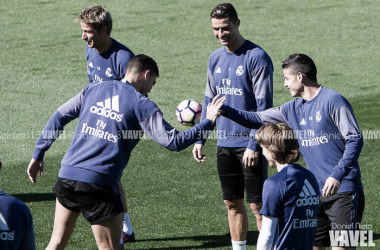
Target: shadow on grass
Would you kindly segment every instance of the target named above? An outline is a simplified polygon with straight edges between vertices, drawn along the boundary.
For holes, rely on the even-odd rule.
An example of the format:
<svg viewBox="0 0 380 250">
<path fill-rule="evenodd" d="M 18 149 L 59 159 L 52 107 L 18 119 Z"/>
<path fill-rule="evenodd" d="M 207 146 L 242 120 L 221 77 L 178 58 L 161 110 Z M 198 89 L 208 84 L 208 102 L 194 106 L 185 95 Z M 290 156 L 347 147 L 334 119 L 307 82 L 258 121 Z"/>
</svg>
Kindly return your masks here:
<svg viewBox="0 0 380 250">
<path fill-rule="evenodd" d="M 56 199 L 56 195 L 55 197 L 54 193 L 29 193 L 25 194 L 9 194 L 16 198 L 24 202 L 25 203 L 32 202 L 51 201 L 55 201 Z"/>
<path fill-rule="evenodd" d="M 158 239 L 154 239 L 136 240 L 136 243 L 141 242 L 154 242 L 177 241 L 187 241 L 202 242 L 202 245 L 192 246 L 184 246 L 168 247 L 168 246 L 160 248 L 161 247 L 155 248 L 148 248 L 151 249 L 203 249 L 219 247 L 231 246 L 231 242 L 230 233 L 227 233 L 223 235 L 209 235 L 201 236 L 181 237 L 177 237 Z M 256 244 L 259 233 L 256 231 L 249 231 L 247 234 L 247 238 L 248 239 L 247 245 L 251 246 Z M 142 250 L 147 248 L 141 248 Z M 141 249 L 139 248 L 133 248 L 136 249 Z"/>
<path fill-rule="evenodd" d="M 380 239 L 380 234 L 373 232 L 373 240 L 377 240 Z"/>
</svg>

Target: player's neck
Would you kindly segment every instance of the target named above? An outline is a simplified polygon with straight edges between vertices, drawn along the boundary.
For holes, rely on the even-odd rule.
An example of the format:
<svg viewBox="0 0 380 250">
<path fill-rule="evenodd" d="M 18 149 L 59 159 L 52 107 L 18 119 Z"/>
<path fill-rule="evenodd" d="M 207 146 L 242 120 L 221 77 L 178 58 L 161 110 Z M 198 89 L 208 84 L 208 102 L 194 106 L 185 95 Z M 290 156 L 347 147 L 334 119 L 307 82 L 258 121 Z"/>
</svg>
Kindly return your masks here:
<svg viewBox="0 0 380 250">
<path fill-rule="evenodd" d="M 304 90 L 301 94 L 302 98 L 307 101 L 310 101 L 316 97 L 319 91 L 320 87 L 317 82 L 311 82 L 306 85 L 305 84 Z"/>
<path fill-rule="evenodd" d="M 283 169 L 285 165 L 288 165 L 286 164 L 281 164 L 277 162 L 276 161 L 276 166 L 279 173 L 282 169 Z"/>
<path fill-rule="evenodd" d="M 244 39 L 240 34 L 236 39 L 234 43 L 228 46 L 226 46 L 227 51 L 230 52 L 235 52 L 237 50 L 245 43 L 246 39 Z"/>
<path fill-rule="evenodd" d="M 112 38 L 108 36 L 105 40 L 101 45 L 102 46 L 97 47 L 96 49 L 99 54 L 101 54 L 107 52 L 110 48 L 112 46 L 113 40 Z"/>
</svg>

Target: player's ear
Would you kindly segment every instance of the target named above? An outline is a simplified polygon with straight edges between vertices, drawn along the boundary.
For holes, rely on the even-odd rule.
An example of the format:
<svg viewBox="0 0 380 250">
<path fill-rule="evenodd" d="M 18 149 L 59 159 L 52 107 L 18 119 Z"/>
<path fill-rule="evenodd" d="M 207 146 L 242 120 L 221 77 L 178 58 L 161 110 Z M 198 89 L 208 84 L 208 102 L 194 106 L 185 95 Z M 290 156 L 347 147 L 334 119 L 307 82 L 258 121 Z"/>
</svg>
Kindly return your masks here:
<svg viewBox="0 0 380 250">
<path fill-rule="evenodd" d="M 143 79 L 146 80 L 149 78 L 150 74 L 150 70 L 145 70 L 143 73 Z"/>
<path fill-rule="evenodd" d="M 108 27 L 107 26 L 103 26 L 100 31 L 101 34 L 107 34 L 107 31 Z"/>
<path fill-rule="evenodd" d="M 300 82 L 302 82 L 304 79 L 305 75 L 300 72 L 298 72 L 296 78 L 297 76 L 297 80 Z"/>
</svg>

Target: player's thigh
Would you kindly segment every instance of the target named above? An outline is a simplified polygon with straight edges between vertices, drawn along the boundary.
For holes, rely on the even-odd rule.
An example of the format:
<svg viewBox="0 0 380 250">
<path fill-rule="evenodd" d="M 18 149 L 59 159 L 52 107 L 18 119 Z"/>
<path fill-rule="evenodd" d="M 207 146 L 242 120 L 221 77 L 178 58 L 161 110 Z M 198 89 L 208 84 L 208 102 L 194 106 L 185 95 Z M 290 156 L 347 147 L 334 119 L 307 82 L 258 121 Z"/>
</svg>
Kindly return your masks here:
<svg viewBox="0 0 380 250">
<path fill-rule="evenodd" d="M 118 215 L 119 214 L 124 212 L 124 209 L 118 187 L 114 187 L 104 186 L 88 183 L 78 182 L 76 189 L 76 199 L 84 218 L 88 220 L 92 225 L 100 223 Z"/>
<path fill-rule="evenodd" d="M 221 184 L 223 195 L 223 200 L 227 200 L 244 199 L 244 176 L 243 172 L 241 168 L 241 162 L 236 156 L 234 152 L 233 148 L 217 147 L 217 165 L 218 173 Z"/>
<path fill-rule="evenodd" d="M 76 225 L 76 221 L 80 213 L 81 212 L 73 212 L 62 206 L 57 197 L 56 202 L 56 207 L 55 212 L 54 225 L 52 234 L 51 239 L 47 248 L 45 249 L 65 249 L 66 246 Z"/>
<path fill-rule="evenodd" d="M 119 242 L 121 237 L 122 231 L 122 226 L 123 214 L 121 213 L 107 220 L 100 222 L 101 223 L 91 225 L 92 230 L 99 250 L 117 249 L 120 248 Z"/>
<path fill-rule="evenodd" d="M 365 204 L 365 199 L 364 194 L 362 190 L 359 191 L 340 193 L 337 194 L 337 198 L 335 200 L 331 205 L 326 211 L 327 216 L 331 219 L 331 230 L 354 229 L 358 229 L 361 222 Z"/>
<path fill-rule="evenodd" d="M 339 193 L 330 197 L 321 197 L 320 200 L 317 229 L 316 232 L 315 245 L 318 246 L 330 247 L 330 236 L 329 232 L 331 231 L 333 235 L 338 237 L 342 234 L 348 234 L 348 230 L 358 229 L 361 222 L 365 204 L 365 199 L 363 191 L 361 191 Z M 334 232 L 338 231 L 337 234 Z"/>
<path fill-rule="evenodd" d="M 324 205 L 323 197 L 320 197 L 320 201 L 318 211 L 318 220 L 316 229 L 316 233 L 314 241 L 314 246 L 321 247 L 329 247 L 330 245 L 329 230 L 331 230 L 331 222 L 324 210 Z"/>
</svg>

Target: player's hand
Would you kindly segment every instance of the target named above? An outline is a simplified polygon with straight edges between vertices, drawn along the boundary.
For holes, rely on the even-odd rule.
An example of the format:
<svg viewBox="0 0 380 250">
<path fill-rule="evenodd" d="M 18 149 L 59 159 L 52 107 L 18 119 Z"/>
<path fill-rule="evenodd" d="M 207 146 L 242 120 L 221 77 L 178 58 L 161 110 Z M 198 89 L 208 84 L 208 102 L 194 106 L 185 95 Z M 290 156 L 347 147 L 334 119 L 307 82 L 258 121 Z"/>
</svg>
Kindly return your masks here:
<svg viewBox="0 0 380 250">
<path fill-rule="evenodd" d="M 341 183 L 339 181 L 332 177 L 329 177 L 326 181 L 324 186 L 322 190 L 322 196 L 324 197 L 328 197 L 336 194 L 339 189 Z"/>
<path fill-rule="evenodd" d="M 220 110 L 226 98 L 225 97 L 219 98 L 220 95 L 216 95 L 211 102 L 212 103 L 209 103 L 207 107 L 207 111 L 206 118 L 210 120 L 211 120 L 212 123 L 216 123 L 215 122 L 218 116 Z"/>
<path fill-rule="evenodd" d="M 32 158 L 28 166 L 27 173 L 32 183 L 36 183 L 36 180 L 38 172 L 40 172 L 40 176 L 43 177 L 43 173 L 44 163 L 43 161 L 39 161 Z"/>
<path fill-rule="evenodd" d="M 203 145 L 201 144 L 195 144 L 192 151 L 193 152 L 193 156 L 196 161 L 199 162 L 204 162 L 206 158 L 206 155 L 202 154 Z"/>
<path fill-rule="evenodd" d="M 242 161 L 244 164 L 245 168 L 250 167 L 251 167 L 255 166 L 258 162 L 259 153 L 253 150 L 247 148 L 245 152 L 244 153 Z"/>
</svg>

